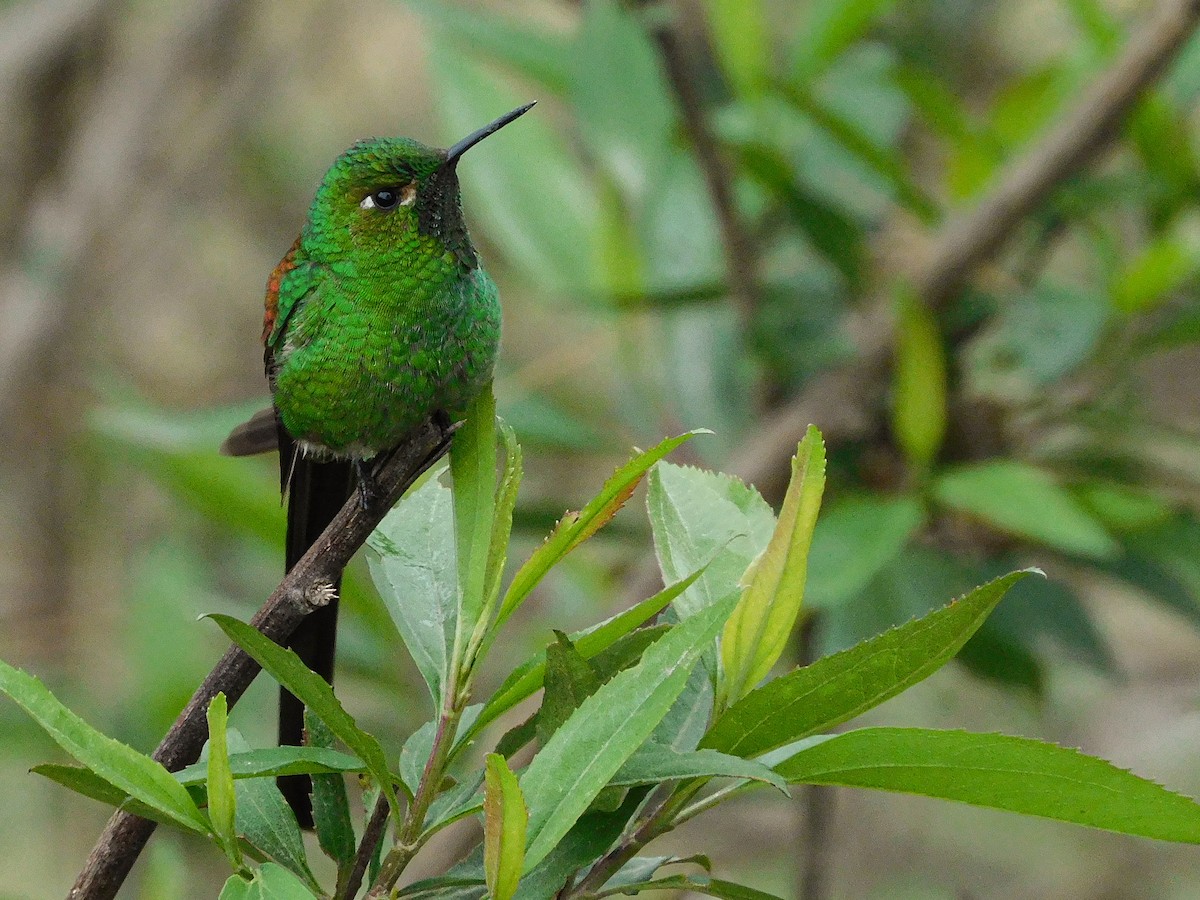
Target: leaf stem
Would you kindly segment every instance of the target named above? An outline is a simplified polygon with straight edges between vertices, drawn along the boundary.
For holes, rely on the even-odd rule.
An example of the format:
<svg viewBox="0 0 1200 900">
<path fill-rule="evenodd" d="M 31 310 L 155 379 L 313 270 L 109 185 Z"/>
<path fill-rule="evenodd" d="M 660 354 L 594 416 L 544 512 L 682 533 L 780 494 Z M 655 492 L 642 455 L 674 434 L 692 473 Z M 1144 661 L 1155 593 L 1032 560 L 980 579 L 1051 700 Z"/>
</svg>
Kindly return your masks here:
<svg viewBox="0 0 1200 900">
<path fill-rule="evenodd" d="M 635 830 L 633 834 L 594 865 L 588 874 L 567 896 L 587 900 L 600 896 L 599 892 L 607 881 L 614 875 L 648 843 L 672 830 L 678 823 L 677 815 L 682 807 L 707 783 L 707 779 L 694 779 L 681 785 Z"/>
<path fill-rule="evenodd" d="M 430 804 L 437 796 L 449 758 L 465 701 L 465 693 L 457 686 L 463 677 L 456 671 L 446 688 L 443 708 L 434 737 L 432 748 L 412 803 L 409 807 L 395 845 L 385 857 L 378 876 L 367 896 L 367 900 L 378 900 L 386 897 L 424 842 L 422 832 Z"/>
<path fill-rule="evenodd" d="M 357 851 L 353 865 L 344 884 L 339 885 L 334 896 L 335 900 L 349 900 L 356 895 L 366 872 L 370 860 L 383 836 L 390 811 L 389 804 L 385 796 L 381 793 L 376 802 Z"/>
</svg>

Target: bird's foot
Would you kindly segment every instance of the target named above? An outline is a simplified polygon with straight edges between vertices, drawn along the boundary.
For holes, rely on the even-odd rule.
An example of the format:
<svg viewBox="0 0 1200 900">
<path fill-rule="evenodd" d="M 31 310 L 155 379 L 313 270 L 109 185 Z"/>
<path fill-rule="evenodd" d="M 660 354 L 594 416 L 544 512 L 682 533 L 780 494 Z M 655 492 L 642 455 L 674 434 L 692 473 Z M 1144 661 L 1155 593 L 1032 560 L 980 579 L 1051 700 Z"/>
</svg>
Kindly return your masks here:
<svg viewBox="0 0 1200 900">
<path fill-rule="evenodd" d="M 381 500 L 381 493 L 375 475 L 375 468 L 367 460 L 355 459 L 353 465 L 357 483 L 357 491 L 360 508 L 365 512 Z"/>
</svg>

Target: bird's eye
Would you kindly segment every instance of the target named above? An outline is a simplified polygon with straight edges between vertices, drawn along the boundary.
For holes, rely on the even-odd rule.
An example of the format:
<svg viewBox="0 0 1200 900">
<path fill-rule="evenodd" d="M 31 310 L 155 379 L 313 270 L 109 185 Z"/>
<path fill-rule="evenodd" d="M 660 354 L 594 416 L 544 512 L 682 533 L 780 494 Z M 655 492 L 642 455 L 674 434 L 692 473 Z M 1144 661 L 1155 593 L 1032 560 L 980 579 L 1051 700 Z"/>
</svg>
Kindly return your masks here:
<svg viewBox="0 0 1200 900">
<path fill-rule="evenodd" d="M 411 184 L 401 187 L 379 189 L 367 195 L 360 203 L 360 207 L 364 209 L 378 209 L 384 211 L 389 211 L 400 205 L 409 206 L 415 199 L 416 193 L 415 184 Z"/>
<path fill-rule="evenodd" d="M 364 201 L 363 206 L 370 208 L 376 208 L 382 210 L 389 210 L 395 207 L 398 203 L 399 197 L 396 191 L 389 189 L 383 189 L 372 192 Z"/>
</svg>

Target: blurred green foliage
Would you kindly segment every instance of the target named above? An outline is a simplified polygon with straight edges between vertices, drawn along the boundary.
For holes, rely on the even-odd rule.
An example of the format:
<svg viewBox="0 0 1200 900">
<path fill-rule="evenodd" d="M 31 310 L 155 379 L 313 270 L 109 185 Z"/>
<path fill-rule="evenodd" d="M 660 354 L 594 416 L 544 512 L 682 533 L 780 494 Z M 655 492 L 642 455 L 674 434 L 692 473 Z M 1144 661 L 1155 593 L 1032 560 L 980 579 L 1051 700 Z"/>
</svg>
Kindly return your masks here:
<svg viewBox="0 0 1200 900">
<path fill-rule="evenodd" d="M 847 647 L 1009 568 L 1034 562 L 1051 578 L 1021 582 L 959 656 L 972 671 L 1038 701 L 1065 660 L 1110 678 L 1120 675 L 1093 593 L 1112 584 L 1200 628 L 1200 423 L 1194 414 L 1200 311 L 1195 295 L 1200 265 L 1199 171 L 1194 110 L 1200 90 L 1200 41 L 1193 40 L 1121 127 L 1113 151 L 1051 191 L 990 267 L 937 312 L 922 308 L 900 278 L 947 221 L 985 196 L 1005 167 L 1046 134 L 1126 44 L 1137 17 L 1096 0 L 1001 4 L 939 1 L 819 0 L 804 4 L 707 0 L 682 6 L 595 1 L 522 6 L 408 0 L 364 12 L 421 47 L 429 82 L 417 78 L 418 55 L 403 57 L 404 91 L 427 91 L 438 125 L 434 134 L 387 119 L 364 127 L 450 141 L 533 96 L 540 108 L 462 168 L 466 212 L 506 302 L 506 345 L 497 390 L 500 412 L 522 438 L 530 477 L 515 514 L 516 540 L 528 550 L 622 448 L 701 425 L 717 432 L 688 446 L 703 462 L 734 469 L 792 399 L 859 359 L 852 317 L 875 297 L 895 298 L 894 365 L 868 395 L 842 397 L 860 421 L 843 431 L 819 421 L 829 440 L 828 488 L 808 576 L 812 655 Z M 79 529 L 121 540 L 135 561 L 104 583 L 128 601 L 109 626 L 122 635 L 81 640 L 93 658 L 121 660 L 95 687 L 105 708 L 91 719 L 147 749 L 222 646 L 214 630 L 191 621 L 212 610 L 248 616 L 278 575 L 283 522 L 272 463 L 222 460 L 213 448 L 257 401 L 184 416 L 163 407 L 218 405 L 194 385 L 165 389 L 136 367 L 112 389 L 118 360 L 80 353 L 94 406 L 64 465 L 103 486 L 80 489 L 85 502 L 141 510 L 141 524 L 95 514 Z M 321 114 L 370 83 L 364 73 L 328 64 L 326 95 L 303 98 L 267 78 L 260 122 L 233 116 L 214 153 L 240 181 L 219 200 L 251 198 L 243 219 L 297 225 L 321 159 L 359 135 L 282 128 L 297 117 L 343 122 Z M 562 627 L 590 622 L 644 572 L 645 524 L 626 514 L 546 582 L 497 652 L 497 672 L 544 644 L 543 615 Z M 387 640 L 387 613 L 358 565 L 347 575 L 341 685 L 373 733 L 398 744 L 397 714 L 420 722 L 419 671 Z M 656 35 L 664 27 L 679 36 L 753 261 L 752 308 L 734 309 L 723 225 Z M 257 287 L 271 264 L 241 250 L 243 234 L 233 225 L 177 277 L 208 295 L 228 288 L 226 269 L 263 263 L 247 280 Z M 295 32 L 243 21 L 244 35 L 279 34 L 280 49 L 242 53 L 301 82 Z M 162 187 L 190 242 L 209 237 L 201 206 L 175 182 Z M 263 743 L 271 691 L 258 684 L 240 711 L 251 743 Z M 205 340 L 200 320 L 150 334 L 164 358 Z M 5 743 L 41 741 L 22 718 L 0 705 Z M 68 664 L 52 687 L 69 702 L 91 676 Z M 356 18 L 336 48 L 361 48 L 365 24 Z M 145 887 L 172 882 L 170 862 L 152 865 Z M 163 127 L 153 134 L 175 156 L 187 142 Z M 1027 46 L 1031 14 L 1049 38 L 1043 48 Z M 394 709 L 395 685 L 411 686 L 407 709 Z M 757 473 L 768 480 L 786 471 L 785 456 Z M 346 12 L 322 7 L 308 21 L 336 21 Z M 252 310 L 243 355 L 254 366 Z"/>
</svg>

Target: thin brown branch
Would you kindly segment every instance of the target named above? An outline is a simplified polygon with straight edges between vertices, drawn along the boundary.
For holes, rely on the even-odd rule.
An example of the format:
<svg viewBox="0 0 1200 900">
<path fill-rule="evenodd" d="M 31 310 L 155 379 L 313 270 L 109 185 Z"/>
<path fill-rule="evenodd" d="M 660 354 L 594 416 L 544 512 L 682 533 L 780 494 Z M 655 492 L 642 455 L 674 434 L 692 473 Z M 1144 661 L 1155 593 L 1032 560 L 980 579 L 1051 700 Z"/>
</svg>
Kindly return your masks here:
<svg viewBox="0 0 1200 900">
<path fill-rule="evenodd" d="M 959 292 L 981 266 L 993 259 L 1027 216 L 1045 202 L 1059 185 L 1109 148 L 1119 132 L 1119 125 L 1143 93 L 1163 74 L 1200 23 L 1200 0 L 1163 0 L 1148 22 L 1133 36 L 1112 66 L 1092 83 L 1079 100 L 1044 137 L 1003 171 L 994 188 L 971 211 L 951 218 L 937 234 L 924 264 L 906 278 L 920 299 L 934 309 L 940 309 Z M 817 421 L 829 435 L 859 437 L 872 427 L 885 385 L 893 333 L 890 293 L 874 298 L 852 317 L 848 326 L 859 348 L 854 362 L 815 380 L 807 390 L 775 412 L 765 426 L 733 456 L 732 471 L 757 484 L 767 483 L 781 472 L 808 424 Z"/>
<path fill-rule="evenodd" d="M 679 103 L 684 131 L 695 152 L 697 161 L 710 195 L 720 232 L 729 292 L 743 324 L 748 324 L 759 305 L 759 287 L 757 275 L 757 259 L 752 236 L 737 209 L 733 194 L 734 174 L 722 156 L 718 143 L 711 130 L 695 67 L 678 31 L 678 19 L 684 15 L 702 17 L 703 10 L 693 10 L 689 2 L 679 2 L 674 21 L 655 29 L 652 35 L 658 46 L 668 82 Z"/>
<path fill-rule="evenodd" d="M 450 433 L 429 422 L 414 432 L 387 460 L 376 474 L 380 500 L 364 510 L 355 494 L 301 560 L 291 570 L 250 622 L 262 633 L 276 642 L 284 643 L 307 614 L 328 600 L 328 588 L 407 488 L 449 448 Z M 205 710 L 216 693 L 224 692 L 233 706 L 256 676 L 260 667 L 238 647 L 229 649 L 197 690 L 153 755 L 172 772 L 195 761 L 207 736 Z M 114 897 L 155 827 L 153 823 L 119 810 L 109 821 L 68 896 L 71 900 L 107 900 Z"/>
</svg>

